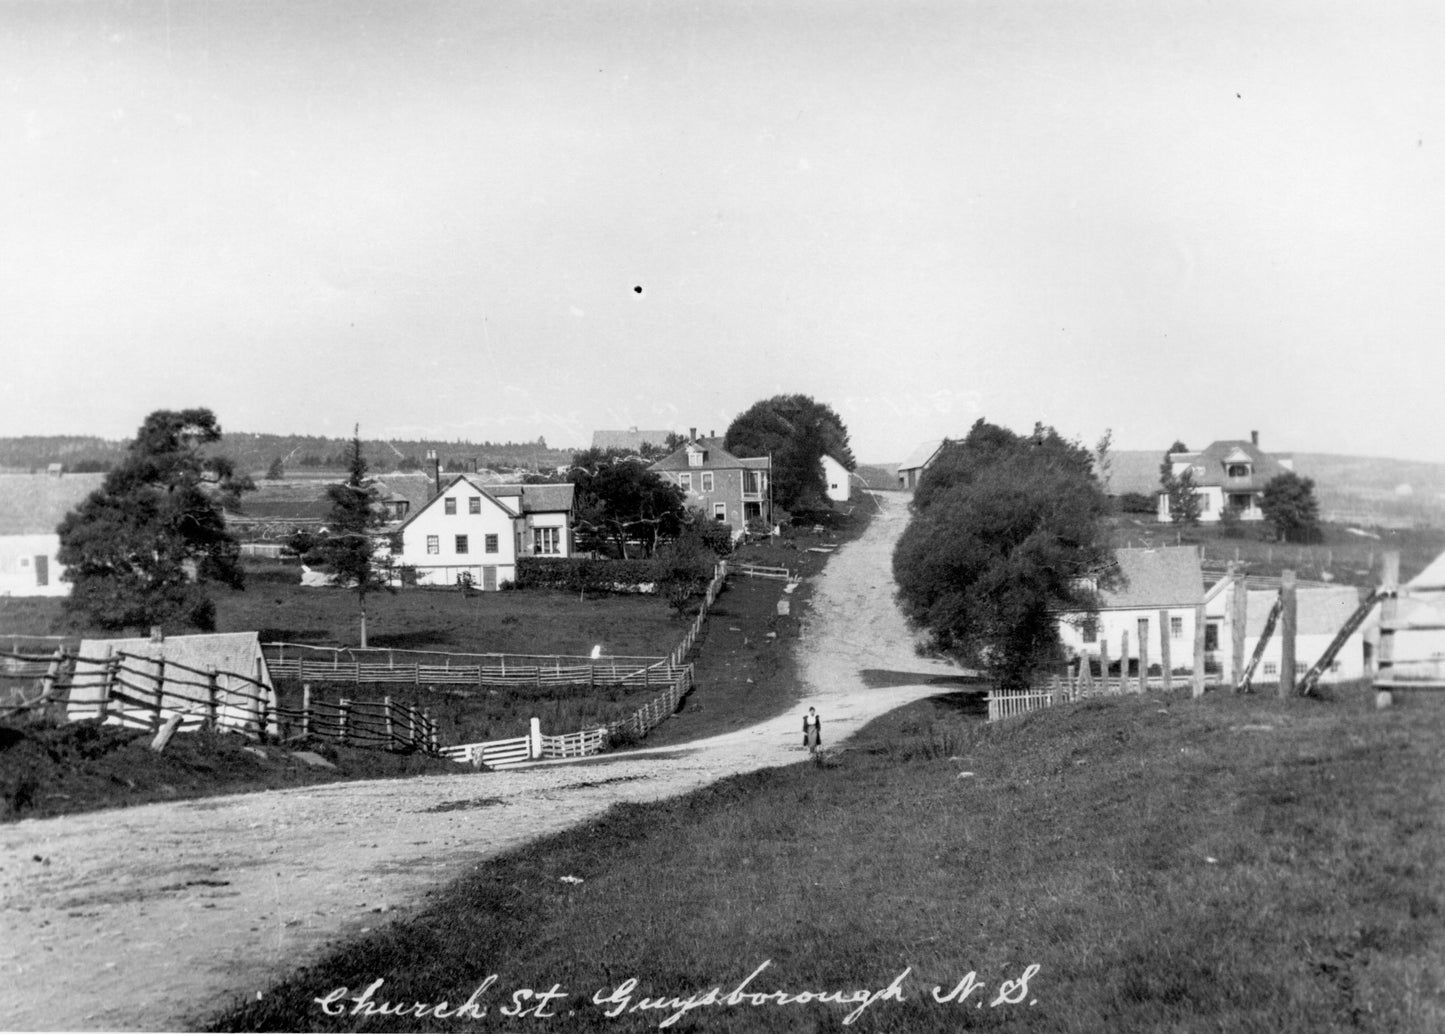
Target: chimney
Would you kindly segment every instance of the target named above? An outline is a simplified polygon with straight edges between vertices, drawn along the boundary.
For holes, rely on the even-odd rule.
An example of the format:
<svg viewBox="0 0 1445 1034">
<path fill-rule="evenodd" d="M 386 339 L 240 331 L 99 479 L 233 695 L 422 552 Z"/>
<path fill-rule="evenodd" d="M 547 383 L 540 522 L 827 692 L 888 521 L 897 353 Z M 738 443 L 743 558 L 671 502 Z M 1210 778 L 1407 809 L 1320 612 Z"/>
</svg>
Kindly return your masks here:
<svg viewBox="0 0 1445 1034">
<path fill-rule="evenodd" d="M 1252 444 L 1257 447 L 1259 444 L 1259 430 L 1251 430 L 1251 436 Z"/>
<path fill-rule="evenodd" d="M 150 641 L 154 644 L 160 644 L 164 642 L 163 630 L 161 625 L 152 625 L 150 632 Z"/>
<path fill-rule="evenodd" d="M 689 440 L 696 440 L 697 436 L 697 431 L 696 427 L 689 427 Z"/>
<path fill-rule="evenodd" d="M 715 431 L 711 429 L 710 429 L 708 438 L 712 438 L 715 437 Z"/>
</svg>

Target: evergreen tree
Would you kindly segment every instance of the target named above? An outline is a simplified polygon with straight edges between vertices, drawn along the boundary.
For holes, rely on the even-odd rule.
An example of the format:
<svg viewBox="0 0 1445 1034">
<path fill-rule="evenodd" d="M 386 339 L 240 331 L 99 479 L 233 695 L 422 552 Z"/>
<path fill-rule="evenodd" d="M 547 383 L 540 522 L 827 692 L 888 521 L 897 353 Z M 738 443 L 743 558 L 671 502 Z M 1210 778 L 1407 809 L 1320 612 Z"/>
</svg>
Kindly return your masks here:
<svg viewBox="0 0 1445 1034">
<path fill-rule="evenodd" d="M 178 624 L 209 632 L 215 625 L 215 607 L 206 590 L 208 582 L 243 588 L 238 543 L 226 530 L 221 507 L 253 487 L 249 478 L 237 474 L 228 458 L 206 454 L 205 447 L 221 441 L 222 431 L 210 409 L 198 408 L 180 411 L 158 410 L 148 415 L 123 459 L 111 470 L 100 487 L 64 518 L 58 529 L 60 546 L 57 558 L 73 588 L 65 606 L 107 631 Z"/>
<path fill-rule="evenodd" d="M 338 584 L 355 588 L 360 610 L 360 647 L 367 647 L 367 595 L 379 591 L 393 591 L 386 568 L 375 556 L 377 545 L 375 533 L 385 522 L 375 505 L 376 490 L 369 483 L 358 427 L 347 457 L 348 477 L 345 482 L 328 486 L 327 495 L 331 505 L 327 521 L 327 533 L 314 550 L 325 570 L 333 576 Z"/>
</svg>

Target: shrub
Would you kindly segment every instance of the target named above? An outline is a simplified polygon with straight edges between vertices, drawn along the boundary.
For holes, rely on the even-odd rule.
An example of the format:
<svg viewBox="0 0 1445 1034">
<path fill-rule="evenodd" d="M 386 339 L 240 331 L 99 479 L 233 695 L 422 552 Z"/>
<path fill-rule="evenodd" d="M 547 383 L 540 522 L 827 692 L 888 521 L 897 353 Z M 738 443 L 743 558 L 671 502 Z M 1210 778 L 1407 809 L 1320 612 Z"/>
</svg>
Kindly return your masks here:
<svg viewBox="0 0 1445 1034">
<path fill-rule="evenodd" d="M 1153 498 L 1145 494 L 1137 492 L 1124 492 L 1118 498 L 1118 504 L 1121 511 L 1127 513 L 1144 513 L 1151 514 L 1155 512 L 1156 506 Z"/>
<path fill-rule="evenodd" d="M 523 557 L 518 559 L 516 570 L 518 588 L 597 592 L 636 591 L 642 586 L 652 584 L 657 576 L 653 560 L 610 560 L 604 559 Z"/>
</svg>

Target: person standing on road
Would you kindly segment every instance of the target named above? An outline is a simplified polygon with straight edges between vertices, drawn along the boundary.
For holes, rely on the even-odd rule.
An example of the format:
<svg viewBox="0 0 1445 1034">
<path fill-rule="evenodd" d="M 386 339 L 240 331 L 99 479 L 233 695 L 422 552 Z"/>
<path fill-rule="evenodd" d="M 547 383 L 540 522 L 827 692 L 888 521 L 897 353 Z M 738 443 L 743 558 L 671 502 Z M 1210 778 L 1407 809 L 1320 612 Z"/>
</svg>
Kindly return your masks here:
<svg viewBox="0 0 1445 1034">
<path fill-rule="evenodd" d="M 809 748 L 810 753 L 816 753 L 820 745 L 821 737 L 821 720 L 814 707 L 810 707 L 808 713 L 803 719 L 804 745 Z"/>
</svg>

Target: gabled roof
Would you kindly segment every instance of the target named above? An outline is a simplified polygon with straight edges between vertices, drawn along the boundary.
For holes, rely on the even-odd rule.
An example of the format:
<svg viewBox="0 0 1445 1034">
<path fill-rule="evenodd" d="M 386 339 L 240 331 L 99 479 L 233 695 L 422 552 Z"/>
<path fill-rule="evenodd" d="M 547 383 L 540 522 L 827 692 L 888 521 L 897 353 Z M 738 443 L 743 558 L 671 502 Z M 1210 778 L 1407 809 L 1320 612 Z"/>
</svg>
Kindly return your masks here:
<svg viewBox="0 0 1445 1034">
<path fill-rule="evenodd" d="M 1195 606 L 1203 601 L 1204 583 L 1198 548 L 1192 547 L 1163 547 L 1155 549 L 1127 548 L 1115 550 L 1116 561 L 1123 577 L 1118 588 L 1100 593 L 1100 610 L 1108 610 Z"/>
<path fill-rule="evenodd" d="M 106 475 L 102 473 L 54 474 L 0 474 L 0 535 L 55 534 L 61 521 L 93 491 L 101 487 Z"/>
<path fill-rule="evenodd" d="M 771 460 L 767 457 L 740 458 L 723 448 L 723 438 L 697 438 L 652 464 L 648 469 L 654 471 L 675 471 L 737 469 L 769 469 Z M 704 459 L 700 465 L 690 465 L 688 458 L 689 449 L 703 449 Z"/>
<path fill-rule="evenodd" d="M 397 530 L 403 530 L 446 495 L 459 482 L 468 485 L 510 517 L 531 513 L 571 513 L 575 489 L 574 484 L 489 484 L 476 474 L 458 474 L 443 484 L 441 493 L 420 508 L 412 512 Z"/>
<path fill-rule="evenodd" d="M 1302 635 L 1334 635 L 1359 606 L 1361 600 L 1359 589 L 1349 586 L 1312 586 L 1296 588 L 1296 633 Z M 1278 596 L 1278 589 L 1250 589 L 1247 594 L 1246 607 L 1246 636 L 1258 637 Z"/>
<path fill-rule="evenodd" d="M 1249 440 L 1220 440 L 1212 443 L 1205 449 L 1197 453 L 1175 453 L 1172 458 L 1173 464 L 1187 463 L 1196 468 L 1195 484 L 1199 486 L 1223 487 L 1240 490 L 1262 489 L 1273 478 L 1290 470 L 1280 462 L 1281 458 L 1288 460 L 1290 456 L 1267 454 Z M 1229 463 L 1249 463 L 1252 472 L 1248 478 L 1228 478 L 1226 472 Z"/>
<path fill-rule="evenodd" d="M 593 432 L 592 447 L 600 449 L 624 449 L 634 453 L 639 452 L 644 444 L 650 444 L 660 448 L 665 447 L 668 438 L 673 432 L 666 430 L 643 430 L 633 427 L 626 430 L 597 430 Z"/>
<path fill-rule="evenodd" d="M 91 662 L 103 660 L 108 651 L 155 659 L 203 671 L 213 668 L 220 672 L 237 674 L 253 679 L 257 678 L 257 660 L 260 659 L 260 681 L 270 685 L 270 676 L 256 631 L 168 636 L 156 643 L 150 637 L 117 639 L 82 639 L 77 655 Z M 177 670 L 167 674 L 168 691 L 196 695 L 195 687 L 169 687 L 172 677 L 181 682 L 196 681 L 193 674 Z M 94 681 L 82 677 L 98 673 L 100 665 L 78 660 L 75 682 Z"/>
<path fill-rule="evenodd" d="M 947 442 L 947 439 L 927 441 L 917 446 L 898 467 L 899 472 L 907 470 L 920 469 L 928 465 Z"/>
</svg>

